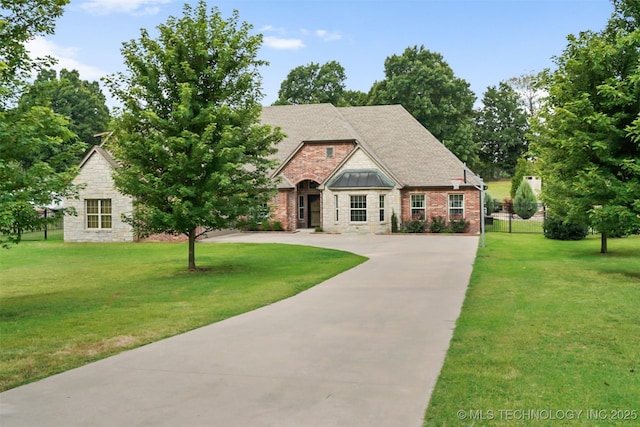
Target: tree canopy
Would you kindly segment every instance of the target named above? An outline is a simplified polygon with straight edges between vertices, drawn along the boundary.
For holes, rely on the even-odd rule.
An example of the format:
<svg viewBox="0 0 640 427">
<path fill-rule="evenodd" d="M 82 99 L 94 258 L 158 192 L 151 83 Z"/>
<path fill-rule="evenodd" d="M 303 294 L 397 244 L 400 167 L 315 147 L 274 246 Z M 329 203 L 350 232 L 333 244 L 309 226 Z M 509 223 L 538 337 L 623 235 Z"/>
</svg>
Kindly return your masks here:
<svg viewBox="0 0 640 427">
<path fill-rule="evenodd" d="M 275 105 L 331 103 L 334 105 L 338 105 L 342 102 L 345 89 L 345 84 L 346 76 L 345 69 L 337 61 L 331 61 L 321 65 L 313 62 L 307 65 L 299 66 L 291 70 L 282 84 L 278 93 L 279 97 Z"/>
<path fill-rule="evenodd" d="M 275 165 L 268 159 L 283 136 L 278 129 L 258 124 L 261 108 L 259 101 L 262 97 L 258 67 L 266 63 L 255 58 L 262 39 L 260 35 L 249 35 L 250 25 L 240 22 L 237 11 L 226 21 L 215 7 L 209 14 L 204 0 L 195 7 L 185 4 L 182 18 L 170 17 L 165 24 L 158 25 L 158 38 L 152 39 L 146 29 L 141 30 L 141 38 L 123 44 L 122 53 L 128 73 L 110 76 L 106 81 L 114 95 L 123 102 L 122 114 L 116 119 L 112 150 L 121 165 L 113 176 L 117 187 L 122 193 L 133 196 L 135 208 L 130 221 L 140 234 L 159 233 L 185 234 L 189 240 L 189 270 L 195 270 L 195 239 L 206 231 L 235 227 L 241 218 L 267 202 L 275 186 L 266 173 Z"/>
<path fill-rule="evenodd" d="M 50 59 L 30 58 L 25 47 L 26 42 L 38 35 L 53 33 L 55 21 L 62 13 L 67 0 L 27 0 L 18 2 L 2 0 L 0 12 L 0 244 L 4 247 L 20 241 L 23 232 L 38 229 L 47 222 L 35 208 L 58 204 L 63 198 L 76 194 L 72 181 L 78 171 L 71 160 L 82 153 L 85 147 L 69 129 L 69 123 L 66 118 L 47 107 L 36 105 L 25 108 L 14 108 L 15 103 L 27 85 L 30 74 L 38 71 L 41 67 L 53 63 Z"/>
<path fill-rule="evenodd" d="M 476 98 L 466 81 L 456 76 L 441 54 L 429 51 L 422 46 L 415 46 L 406 49 L 401 55 L 392 55 L 385 60 L 385 79 L 374 83 L 369 93 L 369 104 L 400 104 L 408 111 L 461 160 L 471 165 L 477 161 L 478 148 L 473 139 L 473 105 Z"/>
<path fill-rule="evenodd" d="M 615 11 L 604 30 L 596 33 L 589 31 L 568 37 L 568 45 L 556 61 L 558 69 L 544 73 L 543 81 L 548 92 L 548 98 L 540 119 L 535 121 L 535 148 L 544 185 L 542 196 L 552 214 L 567 221 L 591 225 L 601 233 L 601 252 L 607 252 L 607 236 L 621 235 L 640 232 L 640 50 L 640 4 L 636 1 L 614 1 Z"/>
<path fill-rule="evenodd" d="M 81 80 L 77 70 L 68 70 L 64 69 L 60 71 L 59 79 L 56 70 L 47 69 L 40 71 L 34 82 L 27 89 L 20 99 L 19 108 L 26 108 L 33 105 L 48 106 L 57 113 L 70 119 L 70 130 L 77 135 L 80 140 L 90 147 L 101 142 L 95 135 L 108 130 L 110 114 L 106 104 L 106 99 L 98 83 Z M 81 158 L 75 158 L 74 162 L 79 162 Z"/>
<path fill-rule="evenodd" d="M 487 89 L 482 100 L 482 107 L 475 113 L 475 139 L 479 145 L 479 157 L 480 163 L 476 171 L 486 178 L 499 178 L 503 176 L 513 176 L 518 159 L 522 157 L 527 150 L 528 117 L 521 107 L 520 97 L 512 87 L 505 82 L 501 82 L 498 87 L 492 86 Z"/>
</svg>

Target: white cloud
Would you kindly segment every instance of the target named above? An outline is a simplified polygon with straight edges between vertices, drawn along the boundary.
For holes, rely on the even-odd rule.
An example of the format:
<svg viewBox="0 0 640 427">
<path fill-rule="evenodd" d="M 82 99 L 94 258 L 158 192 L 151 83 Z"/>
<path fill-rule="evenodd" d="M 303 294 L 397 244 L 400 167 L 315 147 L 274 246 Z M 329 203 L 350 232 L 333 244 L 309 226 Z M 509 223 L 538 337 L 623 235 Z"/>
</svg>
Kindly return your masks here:
<svg viewBox="0 0 640 427">
<path fill-rule="evenodd" d="M 172 0 L 90 0 L 83 3 L 78 7 L 93 15 L 107 15 L 117 13 L 124 13 L 134 15 L 151 15 L 159 13 L 159 5 L 170 3 Z"/>
<path fill-rule="evenodd" d="M 275 49 L 282 50 L 295 50 L 307 47 L 301 39 L 289 38 L 282 38 L 271 36 L 267 36 L 263 38 L 265 46 Z"/>
<path fill-rule="evenodd" d="M 83 64 L 77 60 L 78 49 L 73 47 L 68 47 L 60 46 L 42 37 L 38 37 L 28 42 L 26 46 L 32 57 L 39 57 L 50 56 L 56 59 L 57 63 L 52 67 L 56 70 L 66 69 L 78 71 L 81 79 L 89 81 L 97 81 L 108 73 L 103 70 L 89 65 Z"/>
<path fill-rule="evenodd" d="M 315 35 L 320 38 L 324 41 L 326 42 L 339 40 L 342 38 L 342 34 L 338 32 L 330 32 L 326 30 L 325 30 L 320 29 L 315 31 Z"/>
</svg>

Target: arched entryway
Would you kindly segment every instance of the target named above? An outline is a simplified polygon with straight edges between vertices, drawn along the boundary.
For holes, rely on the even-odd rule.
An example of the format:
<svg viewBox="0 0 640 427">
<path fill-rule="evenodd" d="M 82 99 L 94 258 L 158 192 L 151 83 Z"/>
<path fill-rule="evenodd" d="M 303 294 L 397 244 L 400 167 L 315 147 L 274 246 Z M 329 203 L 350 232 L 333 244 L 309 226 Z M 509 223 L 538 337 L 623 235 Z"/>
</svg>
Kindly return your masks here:
<svg viewBox="0 0 640 427">
<path fill-rule="evenodd" d="M 296 188 L 297 192 L 297 228 L 310 228 L 321 227 L 321 193 L 318 189 L 319 184 L 312 180 L 303 180 L 297 184 Z"/>
</svg>

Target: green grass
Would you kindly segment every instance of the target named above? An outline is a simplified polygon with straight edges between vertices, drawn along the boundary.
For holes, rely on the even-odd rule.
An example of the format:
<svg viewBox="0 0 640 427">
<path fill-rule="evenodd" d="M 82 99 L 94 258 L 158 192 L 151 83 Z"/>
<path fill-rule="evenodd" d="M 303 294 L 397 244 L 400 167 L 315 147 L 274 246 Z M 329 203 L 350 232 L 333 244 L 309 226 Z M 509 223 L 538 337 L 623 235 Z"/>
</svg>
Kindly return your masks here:
<svg viewBox="0 0 640 427">
<path fill-rule="evenodd" d="M 610 255 L 599 254 L 599 235 L 577 242 L 552 241 L 538 235 L 492 233 L 487 236 L 486 248 L 479 248 L 470 283 L 445 362 L 426 413 L 425 426 L 485 425 L 496 426 L 558 425 L 640 425 L 640 236 L 609 240 Z M 545 410 L 550 411 L 556 416 L 567 416 L 569 410 L 575 410 L 571 419 L 553 421 Z M 608 419 L 594 420 L 596 414 Z"/>
<path fill-rule="evenodd" d="M 506 198 L 511 198 L 510 194 L 511 188 L 511 179 L 504 179 L 502 180 L 486 182 L 484 183 L 488 186 L 487 190 L 493 199 L 497 199 L 501 202 Z"/>
<path fill-rule="evenodd" d="M 291 245 L 265 244 L 197 244 L 196 259 L 198 266 L 207 270 L 191 273 L 187 271 L 187 245 L 159 243 L 99 244 L 68 244 L 57 242 L 23 242 L 9 250 L 0 250 L 0 390 L 4 390 L 91 362 L 119 352 L 237 315 L 294 295 L 362 262 L 367 258 L 340 251 Z"/>
</svg>

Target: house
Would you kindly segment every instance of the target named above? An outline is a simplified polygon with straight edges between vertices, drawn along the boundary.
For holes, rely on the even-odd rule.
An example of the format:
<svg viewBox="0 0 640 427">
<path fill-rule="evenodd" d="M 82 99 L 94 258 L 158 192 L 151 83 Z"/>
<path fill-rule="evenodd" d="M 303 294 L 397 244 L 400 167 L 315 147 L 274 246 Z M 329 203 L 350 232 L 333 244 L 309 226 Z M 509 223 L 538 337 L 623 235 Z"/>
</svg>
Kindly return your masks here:
<svg viewBox="0 0 640 427">
<path fill-rule="evenodd" d="M 280 127 L 287 137 L 278 145 L 277 159 L 280 165 L 271 175 L 278 180 L 278 193 L 273 202 L 273 219 L 281 222 L 286 230 L 321 227 L 325 232 L 346 233 L 387 233 L 391 231 L 391 217 L 394 213 L 401 224 L 415 218 L 443 217 L 447 220 L 463 218 L 470 222 L 469 232 L 480 233 L 480 188 L 482 181 L 400 105 L 355 107 L 335 107 L 330 104 L 272 106 L 263 108 L 261 119 L 263 123 Z"/>
<path fill-rule="evenodd" d="M 278 190 L 271 204 L 271 219 L 280 222 L 286 230 L 321 227 L 325 232 L 344 233 L 391 233 L 392 214 L 396 216 L 400 224 L 418 218 L 443 217 L 446 221 L 463 218 L 470 223 L 469 232 L 480 233 L 480 188 L 482 181 L 400 105 L 355 107 L 336 107 L 330 104 L 314 104 L 263 107 L 261 123 L 280 127 L 286 136 L 278 145 L 275 156 L 279 165 L 270 175 L 277 183 Z M 112 173 L 117 164 L 103 147 L 94 147 L 80 164 L 80 172 L 74 183 L 85 185 L 77 200 L 68 200 L 68 206 L 75 207 L 78 216 L 65 218 L 65 241 L 131 241 L 135 238 L 130 227 L 121 221 L 121 215 L 132 212 L 132 199 L 122 195 L 113 187 Z"/>
<path fill-rule="evenodd" d="M 132 199 L 119 193 L 115 188 L 112 176 L 117 164 L 109 152 L 100 146 L 94 146 L 80 163 L 80 172 L 74 180 L 74 185 L 83 185 L 77 199 L 67 199 L 64 206 L 75 208 L 77 215 L 64 217 L 64 242 L 129 242 L 134 240 L 134 235 L 131 226 L 122 221 L 121 214 L 130 214 L 133 209 Z"/>
</svg>

